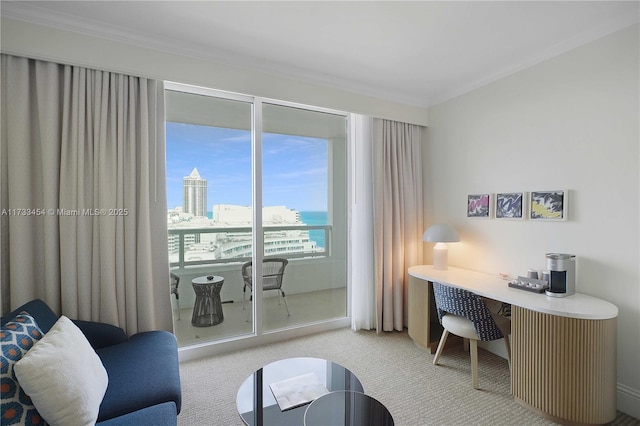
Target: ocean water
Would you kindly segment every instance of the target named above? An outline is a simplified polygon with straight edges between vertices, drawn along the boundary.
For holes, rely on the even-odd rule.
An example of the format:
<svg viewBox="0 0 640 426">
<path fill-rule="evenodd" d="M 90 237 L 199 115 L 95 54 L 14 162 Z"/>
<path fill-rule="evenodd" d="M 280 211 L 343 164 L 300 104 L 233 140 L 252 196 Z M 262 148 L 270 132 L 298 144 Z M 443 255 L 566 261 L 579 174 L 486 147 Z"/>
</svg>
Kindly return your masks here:
<svg viewBox="0 0 640 426">
<path fill-rule="evenodd" d="M 327 225 L 327 211 L 300 211 L 300 217 L 301 221 L 307 225 Z M 325 248 L 325 235 L 323 230 L 310 230 L 309 235 L 311 240 L 316 242 L 318 247 Z"/>
</svg>

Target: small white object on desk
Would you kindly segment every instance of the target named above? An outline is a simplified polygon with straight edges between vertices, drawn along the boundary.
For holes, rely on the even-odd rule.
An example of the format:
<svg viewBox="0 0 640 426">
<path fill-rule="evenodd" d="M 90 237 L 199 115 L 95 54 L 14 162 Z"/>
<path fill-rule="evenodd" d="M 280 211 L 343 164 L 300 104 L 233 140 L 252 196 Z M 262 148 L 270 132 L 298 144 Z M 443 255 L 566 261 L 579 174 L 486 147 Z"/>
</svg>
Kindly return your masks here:
<svg viewBox="0 0 640 426">
<path fill-rule="evenodd" d="M 537 293 L 541 293 L 545 291 L 548 287 L 548 283 L 545 281 L 532 278 L 525 277 L 519 276 L 517 280 L 509 282 L 508 285 L 510 287 L 520 289 Z"/>
</svg>

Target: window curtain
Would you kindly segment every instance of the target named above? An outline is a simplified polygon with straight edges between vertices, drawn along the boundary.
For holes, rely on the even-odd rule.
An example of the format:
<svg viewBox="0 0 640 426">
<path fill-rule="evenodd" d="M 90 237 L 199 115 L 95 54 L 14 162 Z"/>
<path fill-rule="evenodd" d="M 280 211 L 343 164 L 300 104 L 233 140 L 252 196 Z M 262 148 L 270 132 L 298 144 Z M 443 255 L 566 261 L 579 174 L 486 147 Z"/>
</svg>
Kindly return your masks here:
<svg viewBox="0 0 640 426">
<path fill-rule="evenodd" d="M 371 135 L 373 119 L 369 117 L 353 114 L 351 118 L 351 136 L 352 146 L 351 165 L 352 177 L 351 232 L 350 280 L 352 291 L 351 306 L 352 330 L 362 329 L 369 330 L 376 328 L 376 312 L 373 245 L 373 215 L 372 160 Z"/>
<path fill-rule="evenodd" d="M 376 294 L 376 331 L 402 330 L 408 324 L 408 268 L 423 262 L 423 244 L 421 238 L 423 231 L 423 203 L 421 131 L 419 126 L 382 119 L 373 119 L 373 142 L 372 146 L 373 176 L 373 237 L 374 275 Z"/>
<path fill-rule="evenodd" d="M 164 143 L 164 110 L 162 84 L 154 80 L 6 55 L 1 56 L 1 123 L 0 172 L 2 191 L 1 242 L 1 293 L 3 314 L 32 298 L 41 298 L 56 312 L 72 318 L 110 323 L 125 329 L 128 334 L 155 329 L 172 330 L 167 245 Z"/>
</svg>

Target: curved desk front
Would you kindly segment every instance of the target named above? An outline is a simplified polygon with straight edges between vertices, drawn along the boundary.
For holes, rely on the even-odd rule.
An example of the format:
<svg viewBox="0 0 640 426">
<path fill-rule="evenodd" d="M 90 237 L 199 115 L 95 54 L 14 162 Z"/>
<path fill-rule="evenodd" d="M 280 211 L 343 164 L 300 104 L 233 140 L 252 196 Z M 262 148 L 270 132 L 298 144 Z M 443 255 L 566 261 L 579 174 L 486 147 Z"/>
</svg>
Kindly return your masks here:
<svg viewBox="0 0 640 426">
<path fill-rule="evenodd" d="M 433 331 L 438 328 L 437 316 L 433 315 L 433 301 L 431 283 L 436 282 L 465 289 L 486 297 L 512 304 L 512 356 L 511 391 L 517 401 L 544 416 L 562 424 L 605 424 L 614 420 L 616 413 L 616 320 L 618 313 L 617 307 L 609 302 L 579 293 L 562 298 L 554 298 L 509 287 L 507 281 L 493 275 L 451 267 L 447 270 L 437 270 L 428 264 L 409 268 L 409 335 L 416 344 L 430 349 L 432 354 L 437 346 L 438 337 Z"/>
</svg>

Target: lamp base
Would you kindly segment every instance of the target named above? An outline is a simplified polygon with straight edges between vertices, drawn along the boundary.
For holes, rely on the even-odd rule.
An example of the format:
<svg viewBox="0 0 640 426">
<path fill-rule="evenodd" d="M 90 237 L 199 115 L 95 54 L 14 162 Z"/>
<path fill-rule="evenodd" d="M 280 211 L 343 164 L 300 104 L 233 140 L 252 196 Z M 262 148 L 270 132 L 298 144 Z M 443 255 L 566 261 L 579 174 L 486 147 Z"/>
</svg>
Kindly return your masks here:
<svg viewBox="0 0 640 426">
<path fill-rule="evenodd" d="M 448 249 L 445 243 L 438 242 L 434 247 L 433 252 L 433 265 L 434 269 L 441 270 L 448 270 Z"/>
</svg>

